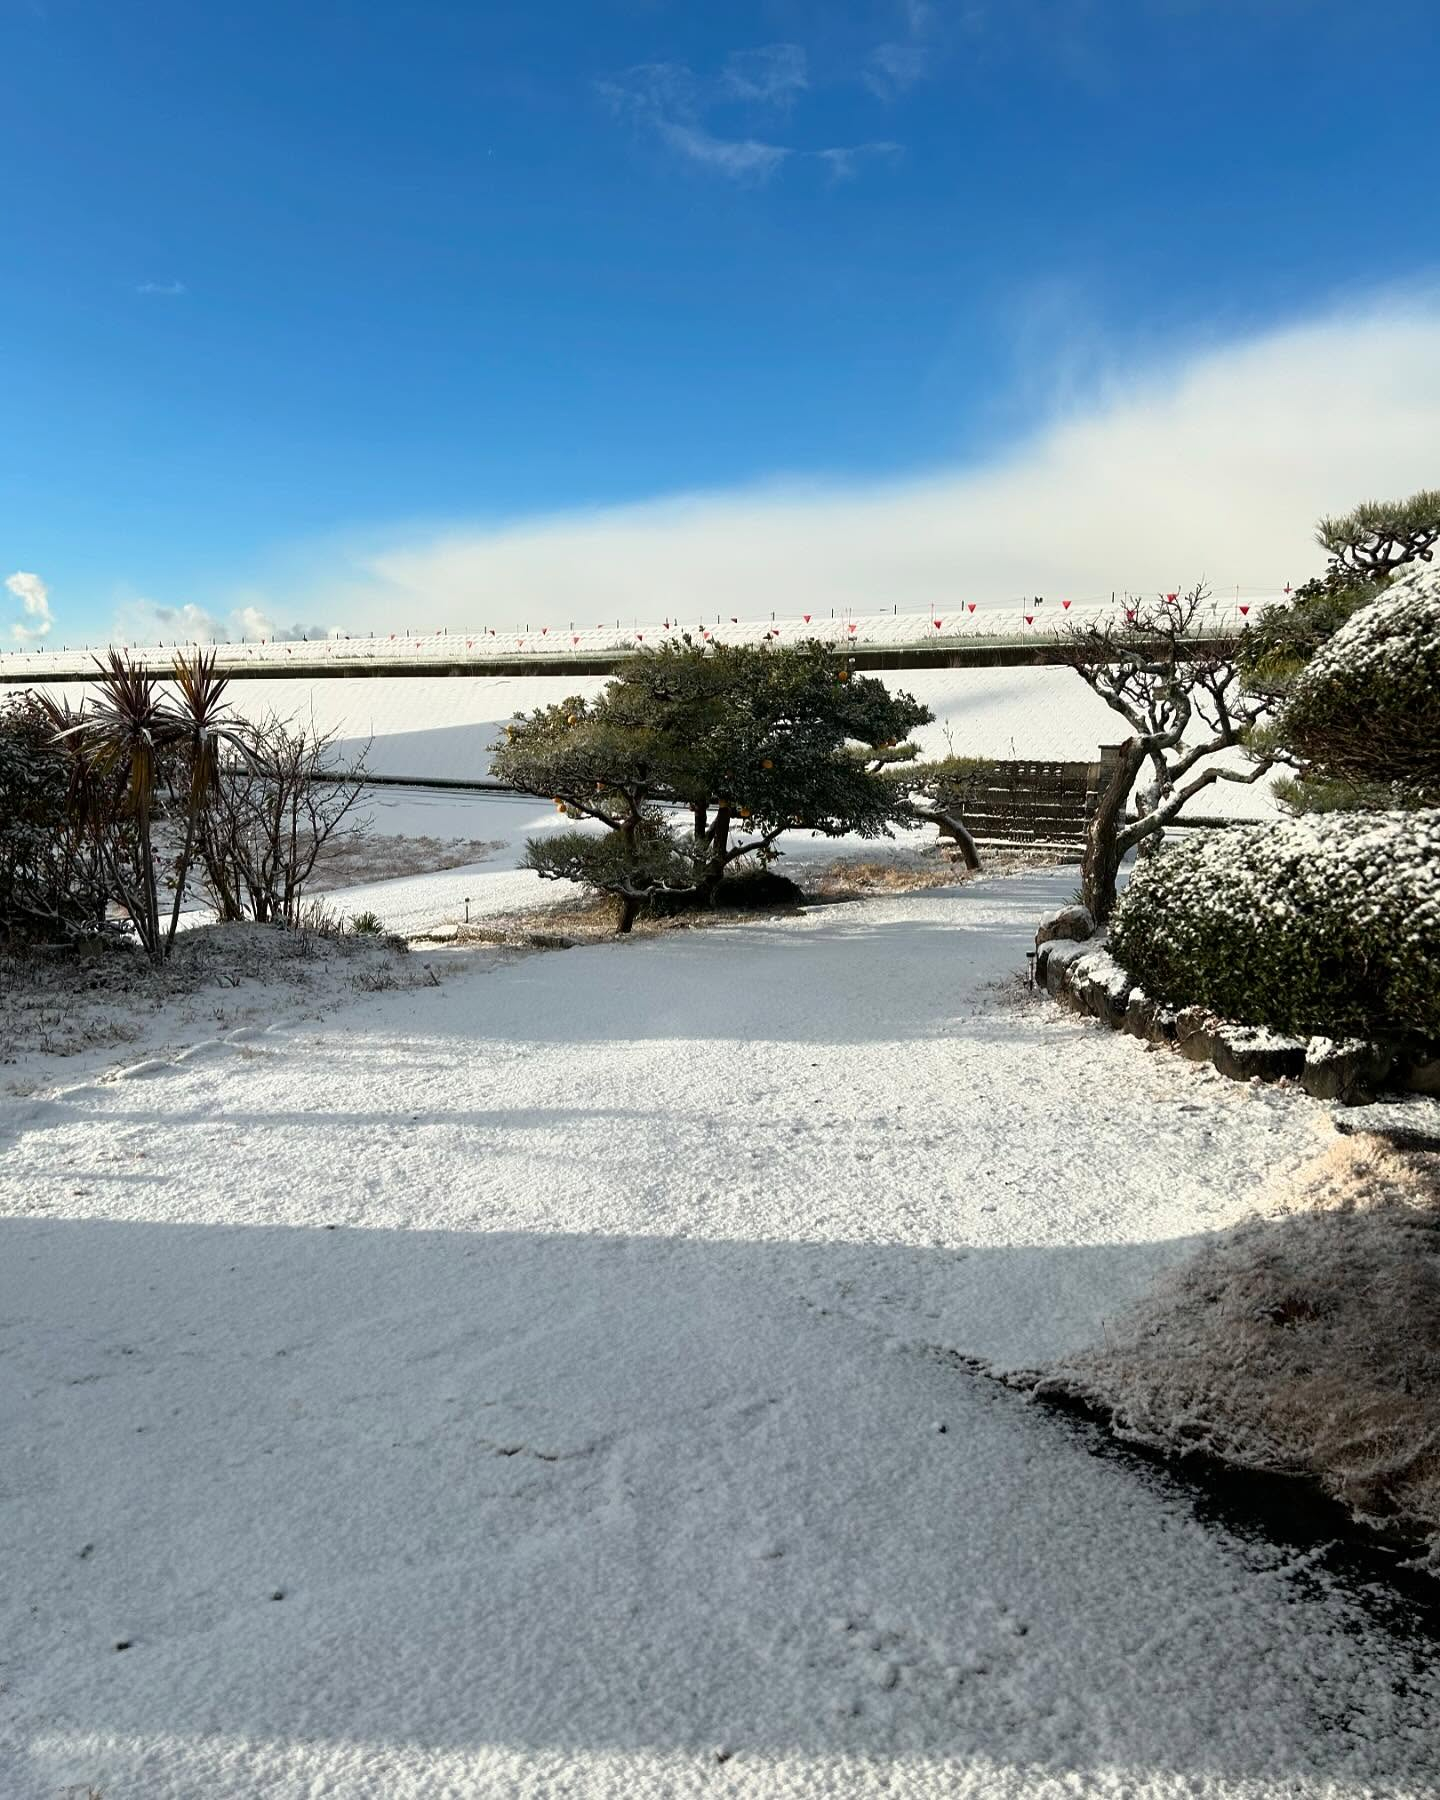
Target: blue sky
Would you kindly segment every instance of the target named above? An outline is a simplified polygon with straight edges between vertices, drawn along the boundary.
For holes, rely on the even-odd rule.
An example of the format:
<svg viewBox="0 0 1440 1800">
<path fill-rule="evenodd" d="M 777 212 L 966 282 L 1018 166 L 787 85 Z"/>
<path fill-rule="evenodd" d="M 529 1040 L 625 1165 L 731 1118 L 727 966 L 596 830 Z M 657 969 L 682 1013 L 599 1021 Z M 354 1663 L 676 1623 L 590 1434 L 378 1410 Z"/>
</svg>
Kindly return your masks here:
<svg viewBox="0 0 1440 1800">
<path fill-rule="evenodd" d="M 865 484 L 987 464 L 1121 368 L 1243 340 L 1388 283 L 1429 281 L 1435 263 L 1440 25 L 1421 0 L 884 0 L 872 4 L 509 4 L 0 0 L 0 65 L 8 74 L 0 153 L 9 254 L 0 277 L 0 562 L 44 580 L 59 642 L 103 632 L 127 609 L 192 605 L 221 620 L 251 595 L 272 609 L 320 604 L 330 561 L 454 531 L 784 479 Z"/>
</svg>

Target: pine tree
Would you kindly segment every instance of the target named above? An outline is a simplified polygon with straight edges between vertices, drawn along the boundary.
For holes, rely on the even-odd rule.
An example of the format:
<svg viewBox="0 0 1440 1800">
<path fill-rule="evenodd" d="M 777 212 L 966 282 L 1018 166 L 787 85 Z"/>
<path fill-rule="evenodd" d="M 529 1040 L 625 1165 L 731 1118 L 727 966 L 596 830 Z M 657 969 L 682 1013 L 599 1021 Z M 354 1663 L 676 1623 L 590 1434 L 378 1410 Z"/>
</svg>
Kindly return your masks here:
<svg viewBox="0 0 1440 1800">
<path fill-rule="evenodd" d="M 688 639 L 636 654 L 593 702 L 577 697 L 516 717 L 493 752 L 494 773 L 517 790 L 552 798 L 570 819 L 598 821 L 605 832 L 563 832 L 528 844 L 526 863 L 544 877 L 575 879 L 619 898 L 622 933 L 648 898 L 661 893 L 692 895 L 698 904 L 712 903 L 728 868 L 744 856 L 767 862 L 786 829 L 879 837 L 908 812 L 904 797 L 878 771 L 900 751 L 900 741 L 931 714 L 908 694 L 896 694 L 816 642 L 786 647 L 699 645 Z"/>
</svg>

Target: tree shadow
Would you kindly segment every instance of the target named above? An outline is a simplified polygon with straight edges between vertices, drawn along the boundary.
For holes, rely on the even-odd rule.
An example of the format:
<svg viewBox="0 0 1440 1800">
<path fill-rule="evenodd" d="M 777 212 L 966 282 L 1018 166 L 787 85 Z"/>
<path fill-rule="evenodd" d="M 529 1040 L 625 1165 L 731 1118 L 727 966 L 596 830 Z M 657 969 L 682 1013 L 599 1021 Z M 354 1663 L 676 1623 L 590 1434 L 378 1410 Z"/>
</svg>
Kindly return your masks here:
<svg viewBox="0 0 1440 1800">
<path fill-rule="evenodd" d="M 303 1779 L 344 1792 L 510 1792 L 553 1779 L 559 1792 L 686 1791 L 718 1771 L 756 1794 L 817 1784 L 974 1792 L 1133 1791 L 1150 1780 L 1215 1793 L 1234 1784 L 1417 1793 L 1434 1774 L 1424 1725 L 1437 1693 L 1351 1600 L 1295 1581 L 1279 1556 L 1197 1524 L 1182 1493 L 1087 1453 L 1071 1425 L 976 1374 L 956 1354 L 1000 1339 L 1017 1305 L 1077 1318 L 1140 1286 L 1176 1245 L 966 1249 L 517 1232 L 315 1229 L 11 1218 L 0 1223 L 0 1393 L 7 1449 L 0 1499 L 9 1575 L 0 1607 L 7 1735 L 0 1738 L 0 1789 L 19 1798 L 89 1781 L 108 1792 L 300 1792 Z"/>
</svg>

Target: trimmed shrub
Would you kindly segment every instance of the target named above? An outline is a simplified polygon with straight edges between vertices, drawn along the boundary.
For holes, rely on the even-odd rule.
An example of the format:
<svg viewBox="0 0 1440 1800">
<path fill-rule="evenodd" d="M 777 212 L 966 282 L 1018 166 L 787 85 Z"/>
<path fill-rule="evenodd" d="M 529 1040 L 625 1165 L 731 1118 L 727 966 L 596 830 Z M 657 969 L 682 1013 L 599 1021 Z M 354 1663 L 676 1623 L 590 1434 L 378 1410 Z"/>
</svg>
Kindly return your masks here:
<svg viewBox="0 0 1440 1800">
<path fill-rule="evenodd" d="M 704 894 L 692 889 L 676 893 L 658 893 L 649 897 L 639 910 L 642 917 L 668 917 L 703 912 L 710 909 L 730 911 L 771 911 L 797 908 L 804 903 L 804 893 L 793 880 L 767 869 L 748 869 L 723 879 L 708 906 Z"/>
<path fill-rule="evenodd" d="M 1344 624 L 1297 677 L 1275 734 L 1314 766 L 1321 776 L 1361 782 L 1391 782 L 1432 804 L 1440 795 L 1440 570 L 1421 564 L 1398 578 L 1380 597 L 1360 609 Z"/>
<path fill-rule="evenodd" d="M 96 863 L 93 841 L 76 821 L 70 802 L 70 762 L 41 703 L 29 691 L 0 703 L 0 937 L 32 937 L 54 942 L 93 935 L 103 927 L 106 893 Z"/>
<path fill-rule="evenodd" d="M 1366 814 L 1317 814 L 1267 825 L 1232 828 L 1166 849 L 1137 867 L 1112 921 L 1110 949 L 1148 993 L 1175 1006 L 1201 1005 L 1228 1019 L 1287 1032 L 1332 1035 L 1440 1035 L 1440 809 Z"/>
</svg>

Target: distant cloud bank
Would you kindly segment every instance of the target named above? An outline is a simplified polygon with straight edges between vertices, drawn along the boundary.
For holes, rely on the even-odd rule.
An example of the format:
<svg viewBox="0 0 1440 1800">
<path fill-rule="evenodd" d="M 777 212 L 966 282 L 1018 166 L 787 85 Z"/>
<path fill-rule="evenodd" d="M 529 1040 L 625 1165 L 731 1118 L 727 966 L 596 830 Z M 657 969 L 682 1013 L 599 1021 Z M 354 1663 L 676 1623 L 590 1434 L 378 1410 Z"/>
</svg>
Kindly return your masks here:
<svg viewBox="0 0 1440 1800">
<path fill-rule="evenodd" d="M 269 614 L 253 604 L 238 606 L 221 617 L 194 603 L 171 606 L 144 599 L 129 601 L 118 613 L 114 630 L 120 642 L 146 644 L 173 642 L 181 644 L 205 644 L 221 641 L 295 641 L 305 638 L 323 638 L 331 635 L 331 628 L 318 624 L 278 624 Z"/>
<path fill-rule="evenodd" d="M 1119 379 L 992 462 L 891 481 L 786 480 L 733 491 L 684 494 L 623 506 L 402 536 L 379 550 L 359 554 L 303 600 L 308 615 L 328 618 L 348 631 L 547 623 L 765 612 L 912 610 L 1033 593 L 1081 596 L 1175 588 L 1205 576 L 1221 594 L 1234 586 L 1273 591 L 1320 568 L 1324 558 L 1311 539 L 1314 519 L 1370 496 L 1406 493 L 1440 478 L 1440 309 L 1431 301 L 1391 304 L 1282 329 Z"/>
</svg>

